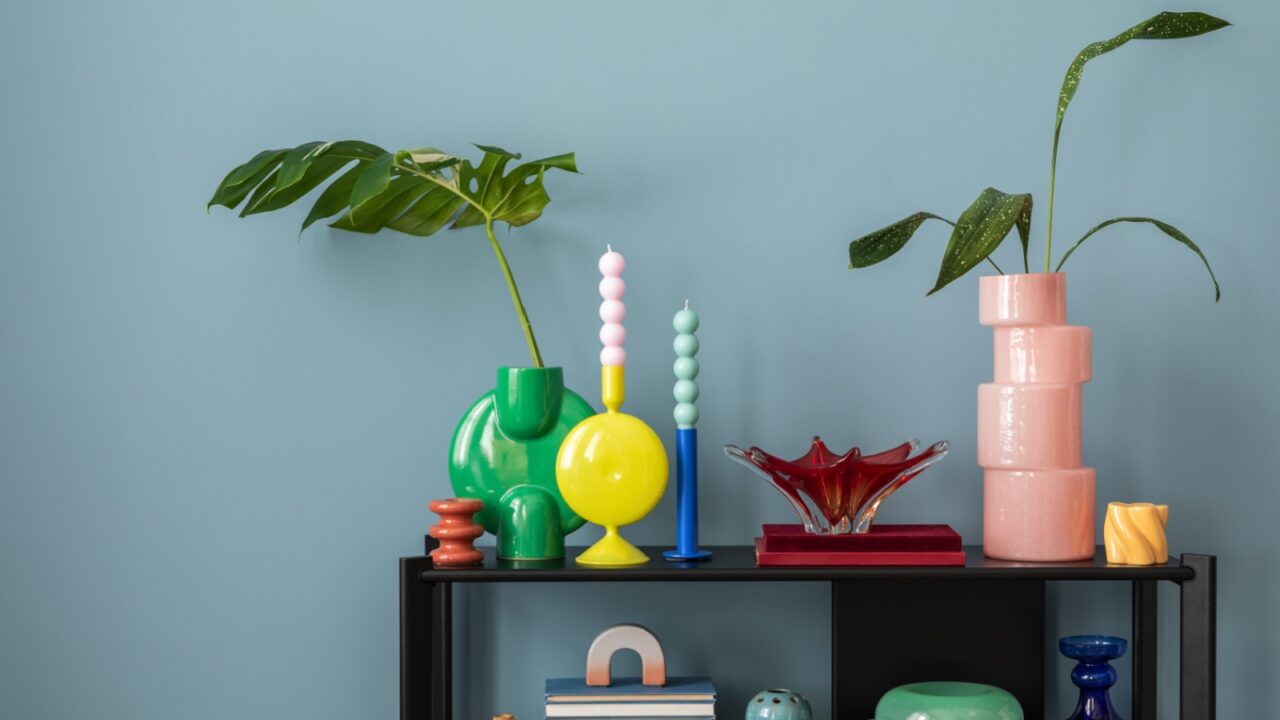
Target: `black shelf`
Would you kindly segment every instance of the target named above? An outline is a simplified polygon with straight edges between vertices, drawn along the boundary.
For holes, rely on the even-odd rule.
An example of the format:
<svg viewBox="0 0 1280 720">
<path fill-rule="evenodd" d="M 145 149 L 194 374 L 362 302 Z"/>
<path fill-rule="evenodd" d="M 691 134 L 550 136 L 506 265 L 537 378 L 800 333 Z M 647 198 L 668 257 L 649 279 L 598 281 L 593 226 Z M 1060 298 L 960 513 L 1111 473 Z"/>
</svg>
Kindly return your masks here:
<svg viewBox="0 0 1280 720">
<path fill-rule="evenodd" d="M 1131 636 L 1133 720 L 1154 720 L 1170 715 L 1157 713 L 1158 583 L 1168 581 L 1180 587 L 1180 719 L 1213 720 L 1216 702 L 1216 557 L 1190 554 L 1161 566 L 1108 566 L 1101 546 L 1092 560 L 1066 563 L 1023 563 L 986 559 L 980 546 L 966 546 L 966 565 L 949 567 L 757 567 L 751 546 L 718 546 L 710 562 L 672 563 L 661 559 L 661 547 L 643 548 L 652 559 L 646 565 L 609 569 L 578 566 L 572 560 L 583 548 L 566 548 L 566 560 L 531 562 L 496 561 L 490 547 L 482 567 L 436 569 L 428 556 L 401 558 L 401 720 L 452 720 L 452 586 L 457 583 L 584 582 L 828 582 L 831 589 L 832 717 L 842 718 L 870 717 L 880 693 L 892 686 L 926 677 L 987 682 L 1007 689 L 1018 698 L 1030 718 L 1040 716 L 1044 703 L 1045 659 L 1050 652 L 1045 639 L 1045 583 L 1051 581 L 1121 581 L 1132 585 L 1132 631 Z M 870 662 L 865 648 L 876 649 Z"/>
<path fill-rule="evenodd" d="M 421 580 L 425 582 L 611 582 L 811 581 L 881 579 L 1093 581 L 1145 580 L 1182 582 L 1194 578 L 1194 570 L 1177 562 L 1154 566 L 1107 565 L 1101 546 L 1092 560 L 1063 563 L 1024 563 L 990 559 L 983 556 L 981 546 L 965 546 L 966 562 L 965 566 L 769 567 L 757 567 L 753 547 L 748 546 L 712 546 L 713 557 L 708 561 L 676 563 L 663 560 L 661 554 L 665 547 L 641 547 L 650 558 L 649 564 L 619 568 L 598 568 L 576 565 L 572 559 L 586 548 L 566 547 L 566 559 L 551 561 L 508 561 L 495 559 L 492 547 L 488 548 L 483 566 L 422 569 Z"/>
</svg>

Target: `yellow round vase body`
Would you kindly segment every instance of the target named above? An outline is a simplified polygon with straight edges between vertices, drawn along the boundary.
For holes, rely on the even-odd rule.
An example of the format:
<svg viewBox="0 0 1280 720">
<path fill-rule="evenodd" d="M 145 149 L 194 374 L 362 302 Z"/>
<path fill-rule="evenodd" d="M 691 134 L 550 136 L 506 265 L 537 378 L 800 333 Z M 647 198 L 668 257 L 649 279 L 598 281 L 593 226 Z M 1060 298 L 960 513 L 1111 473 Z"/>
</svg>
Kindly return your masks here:
<svg viewBox="0 0 1280 720">
<path fill-rule="evenodd" d="M 668 480 L 668 463 L 665 448 L 655 432 L 639 418 L 619 412 L 608 412 L 584 419 L 567 435 L 558 452 L 556 468 L 557 485 L 562 496 L 575 513 L 591 522 L 604 526 L 607 535 L 577 558 L 581 564 L 611 566 L 644 564 L 649 558 L 618 534 L 618 527 L 636 522 L 653 510 L 663 496 Z"/>
</svg>

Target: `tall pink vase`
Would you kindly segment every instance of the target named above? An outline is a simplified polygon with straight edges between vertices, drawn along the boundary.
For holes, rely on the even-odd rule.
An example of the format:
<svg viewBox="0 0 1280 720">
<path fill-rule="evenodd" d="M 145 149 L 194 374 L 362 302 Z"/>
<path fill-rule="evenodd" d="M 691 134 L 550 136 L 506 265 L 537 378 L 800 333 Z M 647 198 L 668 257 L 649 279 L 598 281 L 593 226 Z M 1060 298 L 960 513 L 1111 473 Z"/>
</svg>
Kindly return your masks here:
<svg viewBox="0 0 1280 720">
<path fill-rule="evenodd" d="M 979 322 L 994 329 L 994 382 L 978 386 L 978 464 L 984 468 L 984 553 L 998 559 L 1047 562 L 1092 558 L 1095 552 L 1096 478 L 1094 469 L 1081 466 L 1081 385 L 1091 379 L 1091 335 L 1089 327 L 1067 325 L 1065 275 L 1057 272 L 980 277 Z"/>
</svg>

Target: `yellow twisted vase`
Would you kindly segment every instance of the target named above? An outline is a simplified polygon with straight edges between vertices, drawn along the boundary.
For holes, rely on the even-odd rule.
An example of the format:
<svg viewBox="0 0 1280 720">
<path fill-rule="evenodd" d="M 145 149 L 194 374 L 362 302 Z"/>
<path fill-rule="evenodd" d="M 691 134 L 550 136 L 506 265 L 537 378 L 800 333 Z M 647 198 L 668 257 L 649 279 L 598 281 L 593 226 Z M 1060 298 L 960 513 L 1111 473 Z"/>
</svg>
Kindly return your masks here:
<svg viewBox="0 0 1280 720">
<path fill-rule="evenodd" d="M 1143 565 L 1163 564 L 1168 562 L 1168 546 L 1165 532 L 1168 516 L 1168 506 L 1142 502 L 1138 503 L 1110 502 L 1108 507 L 1104 524 L 1104 539 L 1107 561 L 1112 564 Z"/>
</svg>

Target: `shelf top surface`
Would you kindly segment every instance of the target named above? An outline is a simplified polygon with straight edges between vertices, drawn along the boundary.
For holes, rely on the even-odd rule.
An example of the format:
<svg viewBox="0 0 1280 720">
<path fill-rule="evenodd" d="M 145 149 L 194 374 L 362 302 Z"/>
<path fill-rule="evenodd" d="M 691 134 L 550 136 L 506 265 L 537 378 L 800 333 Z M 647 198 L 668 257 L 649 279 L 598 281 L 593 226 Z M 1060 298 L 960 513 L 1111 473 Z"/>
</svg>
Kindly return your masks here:
<svg viewBox="0 0 1280 720">
<path fill-rule="evenodd" d="M 421 579 L 427 582 L 553 582 L 636 581 L 660 582 L 709 581 L 816 581 L 896 578 L 901 579 L 927 579 L 1092 580 L 1096 581 L 1157 580 L 1184 581 L 1194 578 L 1194 571 L 1173 559 L 1166 565 L 1142 566 L 1108 565 L 1101 545 L 1091 560 L 1061 563 L 1026 563 L 985 558 L 981 546 L 965 546 L 966 563 L 962 566 L 760 567 L 756 565 L 754 548 L 750 546 L 712 546 L 701 548 L 713 552 L 712 559 L 698 562 L 671 562 L 663 559 L 662 554 L 666 547 L 641 547 L 650 558 L 648 564 L 614 568 L 587 567 L 576 564 L 572 559 L 586 548 L 568 547 L 565 559 L 548 561 L 513 561 L 496 559 L 494 547 L 483 548 L 486 556 L 482 565 L 467 567 L 427 567 L 426 558 L 405 558 L 423 565 Z"/>
</svg>

